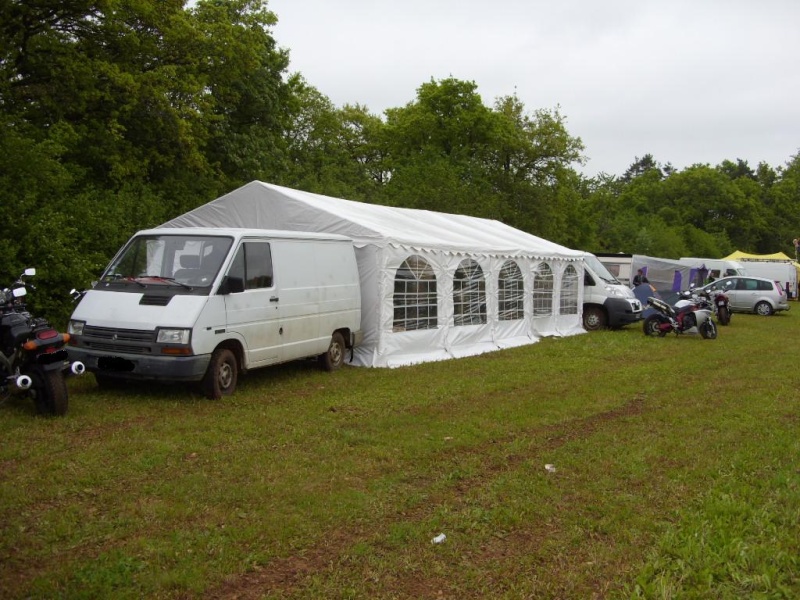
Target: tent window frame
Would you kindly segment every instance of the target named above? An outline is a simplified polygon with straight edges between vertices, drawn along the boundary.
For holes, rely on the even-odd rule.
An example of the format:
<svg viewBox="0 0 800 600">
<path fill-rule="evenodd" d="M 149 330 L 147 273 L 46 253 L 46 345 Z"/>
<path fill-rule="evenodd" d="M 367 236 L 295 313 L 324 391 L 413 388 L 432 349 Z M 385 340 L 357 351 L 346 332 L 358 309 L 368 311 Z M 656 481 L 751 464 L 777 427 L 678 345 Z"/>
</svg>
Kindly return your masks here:
<svg viewBox="0 0 800 600">
<path fill-rule="evenodd" d="M 410 255 L 397 269 L 394 280 L 393 307 L 394 311 L 393 316 L 392 332 L 400 332 L 438 328 L 438 301 L 437 282 L 435 273 L 429 262 L 418 255 Z"/>
<path fill-rule="evenodd" d="M 548 263 L 543 261 L 534 269 L 533 290 L 532 294 L 533 304 L 533 317 L 553 316 L 554 277 L 554 272 Z"/>
<path fill-rule="evenodd" d="M 455 327 L 487 324 L 486 281 L 483 270 L 478 262 L 470 258 L 461 261 L 454 274 L 453 281 L 453 323 Z"/>
<path fill-rule="evenodd" d="M 561 284 L 560 297 L 560 315 L 578 315 L 579 279 L 577 270 L 571 263 L 565 269 Z"/>
<path fill-rule="evenodd" d="M 501 268 L 498 279 L 498 317 L 499 321 L 512 321 L 524 319 L 524 283 L 522 271 L 517 263 L 513 260 L 507 260 Z"/>
</svg>

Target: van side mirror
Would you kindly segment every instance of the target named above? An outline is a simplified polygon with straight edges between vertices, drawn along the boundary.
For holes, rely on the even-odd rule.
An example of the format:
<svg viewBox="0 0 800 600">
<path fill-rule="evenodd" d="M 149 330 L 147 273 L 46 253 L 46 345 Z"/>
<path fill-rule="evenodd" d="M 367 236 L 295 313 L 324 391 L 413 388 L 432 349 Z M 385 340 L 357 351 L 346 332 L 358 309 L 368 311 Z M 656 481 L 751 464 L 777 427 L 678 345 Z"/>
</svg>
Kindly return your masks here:
<svg viewBox="0 0 800 600">
<path fill-rule="evenodd" d="M 234 293 L 239 293 L 245 291 L 244 280 L 238 277 L 226 276 L 223 280 L 218 291 L 218 294 L 223 295 Z"/>
</svg>

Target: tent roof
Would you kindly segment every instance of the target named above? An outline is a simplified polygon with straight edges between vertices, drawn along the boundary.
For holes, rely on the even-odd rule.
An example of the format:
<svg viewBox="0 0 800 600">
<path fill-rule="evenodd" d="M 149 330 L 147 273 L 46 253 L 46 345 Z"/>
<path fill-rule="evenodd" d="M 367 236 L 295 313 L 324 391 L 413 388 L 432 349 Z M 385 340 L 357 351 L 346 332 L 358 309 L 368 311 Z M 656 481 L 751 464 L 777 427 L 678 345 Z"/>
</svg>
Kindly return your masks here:
<svg viewBox="0 0 800 600">
<path fill-rule="evenodd" d="M 260 228 L 335 233 L 350 237 L 360 246 L 368 244 L 405 246 L 413 248 L 442 249 L 457 252 L 479 252 L 516 255 L 521 254 L 579 260 L 585 256 L 584 252 L 570 249 L 511 227 L 495 220 L 423 210 L 384 206 L 346 200 L 292 189 L 258 181 L 254 181 L 160 226 L 167 227 L 203 226 Z"/>
</svg>

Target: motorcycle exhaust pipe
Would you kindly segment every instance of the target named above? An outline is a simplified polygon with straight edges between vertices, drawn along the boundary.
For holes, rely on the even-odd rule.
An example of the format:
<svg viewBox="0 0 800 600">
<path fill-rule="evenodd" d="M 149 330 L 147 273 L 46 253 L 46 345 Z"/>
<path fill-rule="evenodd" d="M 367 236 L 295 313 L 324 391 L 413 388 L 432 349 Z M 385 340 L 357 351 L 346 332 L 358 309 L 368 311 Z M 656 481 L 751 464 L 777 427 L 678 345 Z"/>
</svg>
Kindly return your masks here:
<svg viewBox="0 0 800 600">
<path fill-rule="evenodd" d="M 71 364 L 70 369 L 72 374 L 77 375 L 81 375 L 85 373 L 86 369 L 85 364 L 80 361 L 76 361 Z"/>
<path fill-rule="evenodd" d="M 28 390 L 32 385 L 32 380 L 30 376 L 26 375 L 21 375 L 16 378 L 15 382 L 18 388 L 22 390 Z"/>
</svg>

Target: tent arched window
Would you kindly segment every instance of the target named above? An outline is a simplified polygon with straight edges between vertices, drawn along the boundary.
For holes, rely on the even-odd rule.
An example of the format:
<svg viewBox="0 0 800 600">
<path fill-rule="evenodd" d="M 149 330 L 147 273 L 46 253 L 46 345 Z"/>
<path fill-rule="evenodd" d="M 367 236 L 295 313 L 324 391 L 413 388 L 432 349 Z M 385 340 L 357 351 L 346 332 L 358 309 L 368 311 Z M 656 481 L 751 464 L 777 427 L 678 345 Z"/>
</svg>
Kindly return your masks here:
<svg viewBox="0 0 800 600">
<path fill-rule="evenodd" d="M 478 263 L 471 259 L 464 259 L 455 272 L 453 283 L 454 326 L 459 326 L 483 324 L 487 323 L 486 294 L 486 285 L 483 271 Z"/>
<path fill-rule="evenodd" d="M 498 282 L 498 295 L 499 313 L 498 317 L 500 321 L 522 320 L 524 316 L 524 286 L 522 272 L 516 262 L 512 260 L 508 260 L 503 265 L 500 272 Z"/>
<path fill-rule="evenodd" d="M 560 303 L 560 314 L 565 315 L 578 314 L 578 294 L 579 290 L 578 281 L 578 275 L 577 271 L 573 265 L 568 265 L 564 273 L 561 284 Z"/>
<path fill-rule="evenodd" d="M 423 329 L 435 329 L 438 325 L 437 283 L 435 274 L 430 264 L 424 259 L 416 254 L 407 258 L 397 270 L 394 283 L 393 307 L 394 305 L 393 332 Z"/>
<path fill-rule="evenodd" d="M 552 268 L 546 262 L 542 262 L 536 268 L 534 272 L 533 291 L 533 313 L 534 317 L 543 316 L 549 316 L 553 314 L 553 300 L 554 280 Z"/>
</svg>

